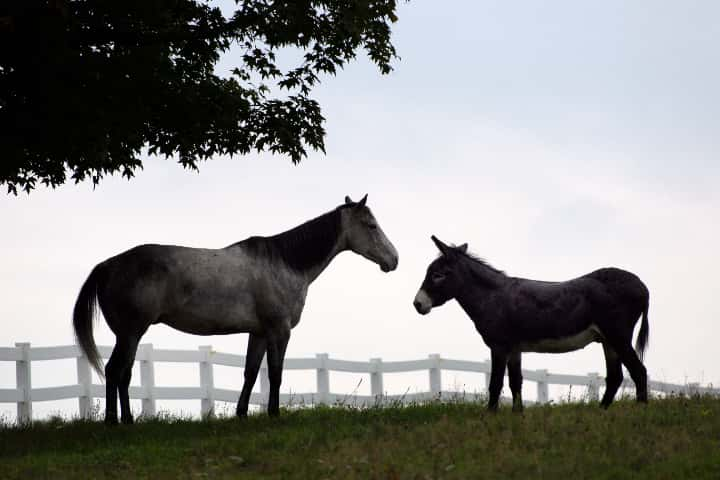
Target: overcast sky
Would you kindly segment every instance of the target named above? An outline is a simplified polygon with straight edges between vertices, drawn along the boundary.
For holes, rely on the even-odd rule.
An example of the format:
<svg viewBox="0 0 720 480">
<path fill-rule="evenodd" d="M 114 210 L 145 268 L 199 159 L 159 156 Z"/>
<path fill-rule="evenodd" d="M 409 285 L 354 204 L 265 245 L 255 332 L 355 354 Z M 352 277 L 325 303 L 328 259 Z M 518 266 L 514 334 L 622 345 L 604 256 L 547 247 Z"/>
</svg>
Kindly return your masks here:
<svg viewBox="0 0 720 480">
<path fill-rule="evenodd" d="M 140 243 L 161 243 L 202 247 L 222 247 L 252 235 L 276 234 L 336 207 L 347 193 L 356 199 L 368 192 L 368 203 L 400 255 L 399 270 L 389 274 L 351 252 L 340 255 L 310 289 L 304 314 L 289 343 L 288 357 L 312 356 L 320 351 L 343 359 L 412 359 L 438 353 L 446 357 L 473 360 L 489 359 L 489 351 L 456 302 L 420 317 L 411 302 L 436 251 L 429 238 L 432 233 L 447 242 L 470 243 L 470 249 L 510 275 L 549 280 L 567 280 L 603 266 L 616 266 L 637 273 L 650 289 L 650 345 L 646 360 L 650 378 L 675 382 L 696 381 L 720 385 L 717 347 L 720 318 L 718 291 L 720 108 L 720 2 L 706 1 L 507 2 L 498 1 L 415 2 L 401 4 L 393 38 L 400 56 L 393 73 L 384 77 L 363 57 L 316 90 L 327 120 L 327 155 L 313 153 L 297 167 L 285 158 L 263 155 L 216 159 L 201 165 L 200 174 L 186 171 L 171 160 L 150 158 L 134 180 L 108 178 L 95 189 L 89 183 L 37 190 L 30 195 L 0 197 L 2 272 L 0 279 L 0 345 L 28 341 L 37 346 L 72 344 L 71 311 L 79 289 L 94 264 Z M 543 368 L 560 373 L 605 372 L 601 347 L 596 343 L 579 352 L 560 355 L 524 354 L 523 368 Z M 142 340 L 159 348 L 193 348 L 211 343 L 217 350 L 244 354 L 247 335 L 196 337 L 154 325 Z M 34 387 L 76 383 L 73 361 L 33 364 Z M 427 373 L 386 377 L 386 387 L 393 393 L 427 389 Z M 196 370 L 156 366 L 158 385 L 194 385 Z M 447 371 L 443 386 L 481 390 L 481 376 L 459 376 Z M 314 373 L 286 375 L 283 391 L 314 388 Z M 347 391 L 361 376 L 335 374 L 330 381 L 334 391 Z M 0 388 L 14 387 L 14 364 L 0 361 Z M 241 371 L 218 372 L 228 388 L 241 388 Z M 94 335 L 98 344 L 112 344 L 115 339 L 101 320 Z M 0 404 L 0 414 L 14 416 L 14 404 Z M 230 70 L 233 58 L 224 58 L 219 71 Z M 52 408 L 76 409 L 76 400 Z M 35 412 L 47 411 L 51 405 L 34 404 Z M 357 391 L 370 392 L 367 378 Z"/>
</svg>

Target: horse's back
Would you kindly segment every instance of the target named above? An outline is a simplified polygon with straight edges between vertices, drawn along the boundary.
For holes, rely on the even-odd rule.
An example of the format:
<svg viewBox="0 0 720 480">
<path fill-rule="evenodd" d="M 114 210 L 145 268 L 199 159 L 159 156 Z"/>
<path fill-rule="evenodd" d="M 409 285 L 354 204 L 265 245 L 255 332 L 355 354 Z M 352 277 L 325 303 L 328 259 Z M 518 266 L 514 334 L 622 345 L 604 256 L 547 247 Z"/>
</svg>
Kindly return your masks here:
<svg viewBox="0 0 720 480">
<path fill-rule="evenodd" d="M 154 322 L 159 318 L 181 308 L 209 302 L 221 297 L 224 304 L 230 304 L 232 300 L 247 297 L 254 288 L 251 262 L 240 253 L 231 254 L 224 249 L 203 249 L 168 245 L 144 244 L 135 247 L 110 258 L 101 264 L 103 281 L 98 288 L 98 296 L 102 310 L 121 310 L 145 314 Z"/>
<path fill-rule="evenodd" d="M 306 289 L 295 276 L 275 267 L 266 257 L 251 254 L 240 244 L 220 249 L 206 249 L 165 245 L 147 244 L 135 247 L 103 262 L 104 282 L 98 289 L 98 300 L 107 320 L 115 311 L 120 316 L 142 316 L 146 323 L 163 323 L 185 332 L 204 335 L 254 331 L 259 329 L 258 316 L 289 316 L 302 309 Z"/>
</svg>

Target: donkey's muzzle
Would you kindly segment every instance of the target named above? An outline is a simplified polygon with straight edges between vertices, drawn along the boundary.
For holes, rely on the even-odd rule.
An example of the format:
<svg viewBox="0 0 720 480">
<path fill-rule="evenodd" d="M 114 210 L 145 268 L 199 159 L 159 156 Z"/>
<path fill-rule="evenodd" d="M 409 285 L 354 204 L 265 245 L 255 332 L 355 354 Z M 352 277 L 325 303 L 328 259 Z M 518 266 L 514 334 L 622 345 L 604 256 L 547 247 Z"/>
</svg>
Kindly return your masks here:
<svg viewBox="0 0 720 480">
<path fill-rule="evenodd" d="M 413 302 L 413 305 L 418 313 L 422 315 L 429 313 L 432 308 L 432 302 L 428 296 L 423 289 L 420 289 Z"/>
</svg>

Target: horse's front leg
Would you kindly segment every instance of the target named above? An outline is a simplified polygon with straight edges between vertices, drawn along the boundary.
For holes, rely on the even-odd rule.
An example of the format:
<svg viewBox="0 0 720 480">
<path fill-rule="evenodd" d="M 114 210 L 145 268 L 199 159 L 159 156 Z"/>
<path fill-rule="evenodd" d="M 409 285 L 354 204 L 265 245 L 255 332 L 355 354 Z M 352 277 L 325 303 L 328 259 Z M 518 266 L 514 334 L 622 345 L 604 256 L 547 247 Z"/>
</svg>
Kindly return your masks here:
<svg viewBox="0 0 720 480">
<path fill-rule="evenodd" d="M 498 407 L 499 399 L 502 388 L 505 370 L 508 360 L 508 354 L 503 350 L 495 348 L 491 350 L 491 374 L 489 386 L 489 392 L 488 409 L 491 411 L 496 411 Z"/>
<path fill-rule="evenodd" d="M 275 329 L 268 337 L 267 345 L 268 361 L 268 369 L 270 388 L 268 403 L 268 414 L 276 417 L 279 413 L 279 392 L 282 379 L 282 372 L 285 355 L 290 336 L 290 325 Z"/>
<path fill-rule="evenodd" d="M 236 413 L 238 417 L 246 417 L 247 415 L 249 402 L 252 390 L 257 378 L 261 363 L 266 351 L 266 339 L 255 334 L 250 334 L 247 350 L 246 361 L 244 372 L 244 384 L 238 401 Z"/>
</svg>

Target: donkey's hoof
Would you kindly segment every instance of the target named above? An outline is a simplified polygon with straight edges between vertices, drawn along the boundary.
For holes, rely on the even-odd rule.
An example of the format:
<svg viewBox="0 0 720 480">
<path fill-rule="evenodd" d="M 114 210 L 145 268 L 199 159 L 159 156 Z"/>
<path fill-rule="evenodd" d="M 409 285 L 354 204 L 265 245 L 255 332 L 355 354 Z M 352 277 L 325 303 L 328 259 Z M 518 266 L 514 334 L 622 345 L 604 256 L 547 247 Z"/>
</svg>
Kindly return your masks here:
<svg viewBox="0 0 720 480">
<path fill-rule="evenodd" d="M 119 424 L 117 416 L 107 415 L 106 416 L 104 420 L 105 425 L 110 426 L 115 426 Z"/>
<path fill-rule="evenodd" d="M 131 416 L 127 417 L 122 417 L 121 420 L 122 424 L 129 425 L 135 424 L 134 423 L 134 418 Z"/>
</svg>

